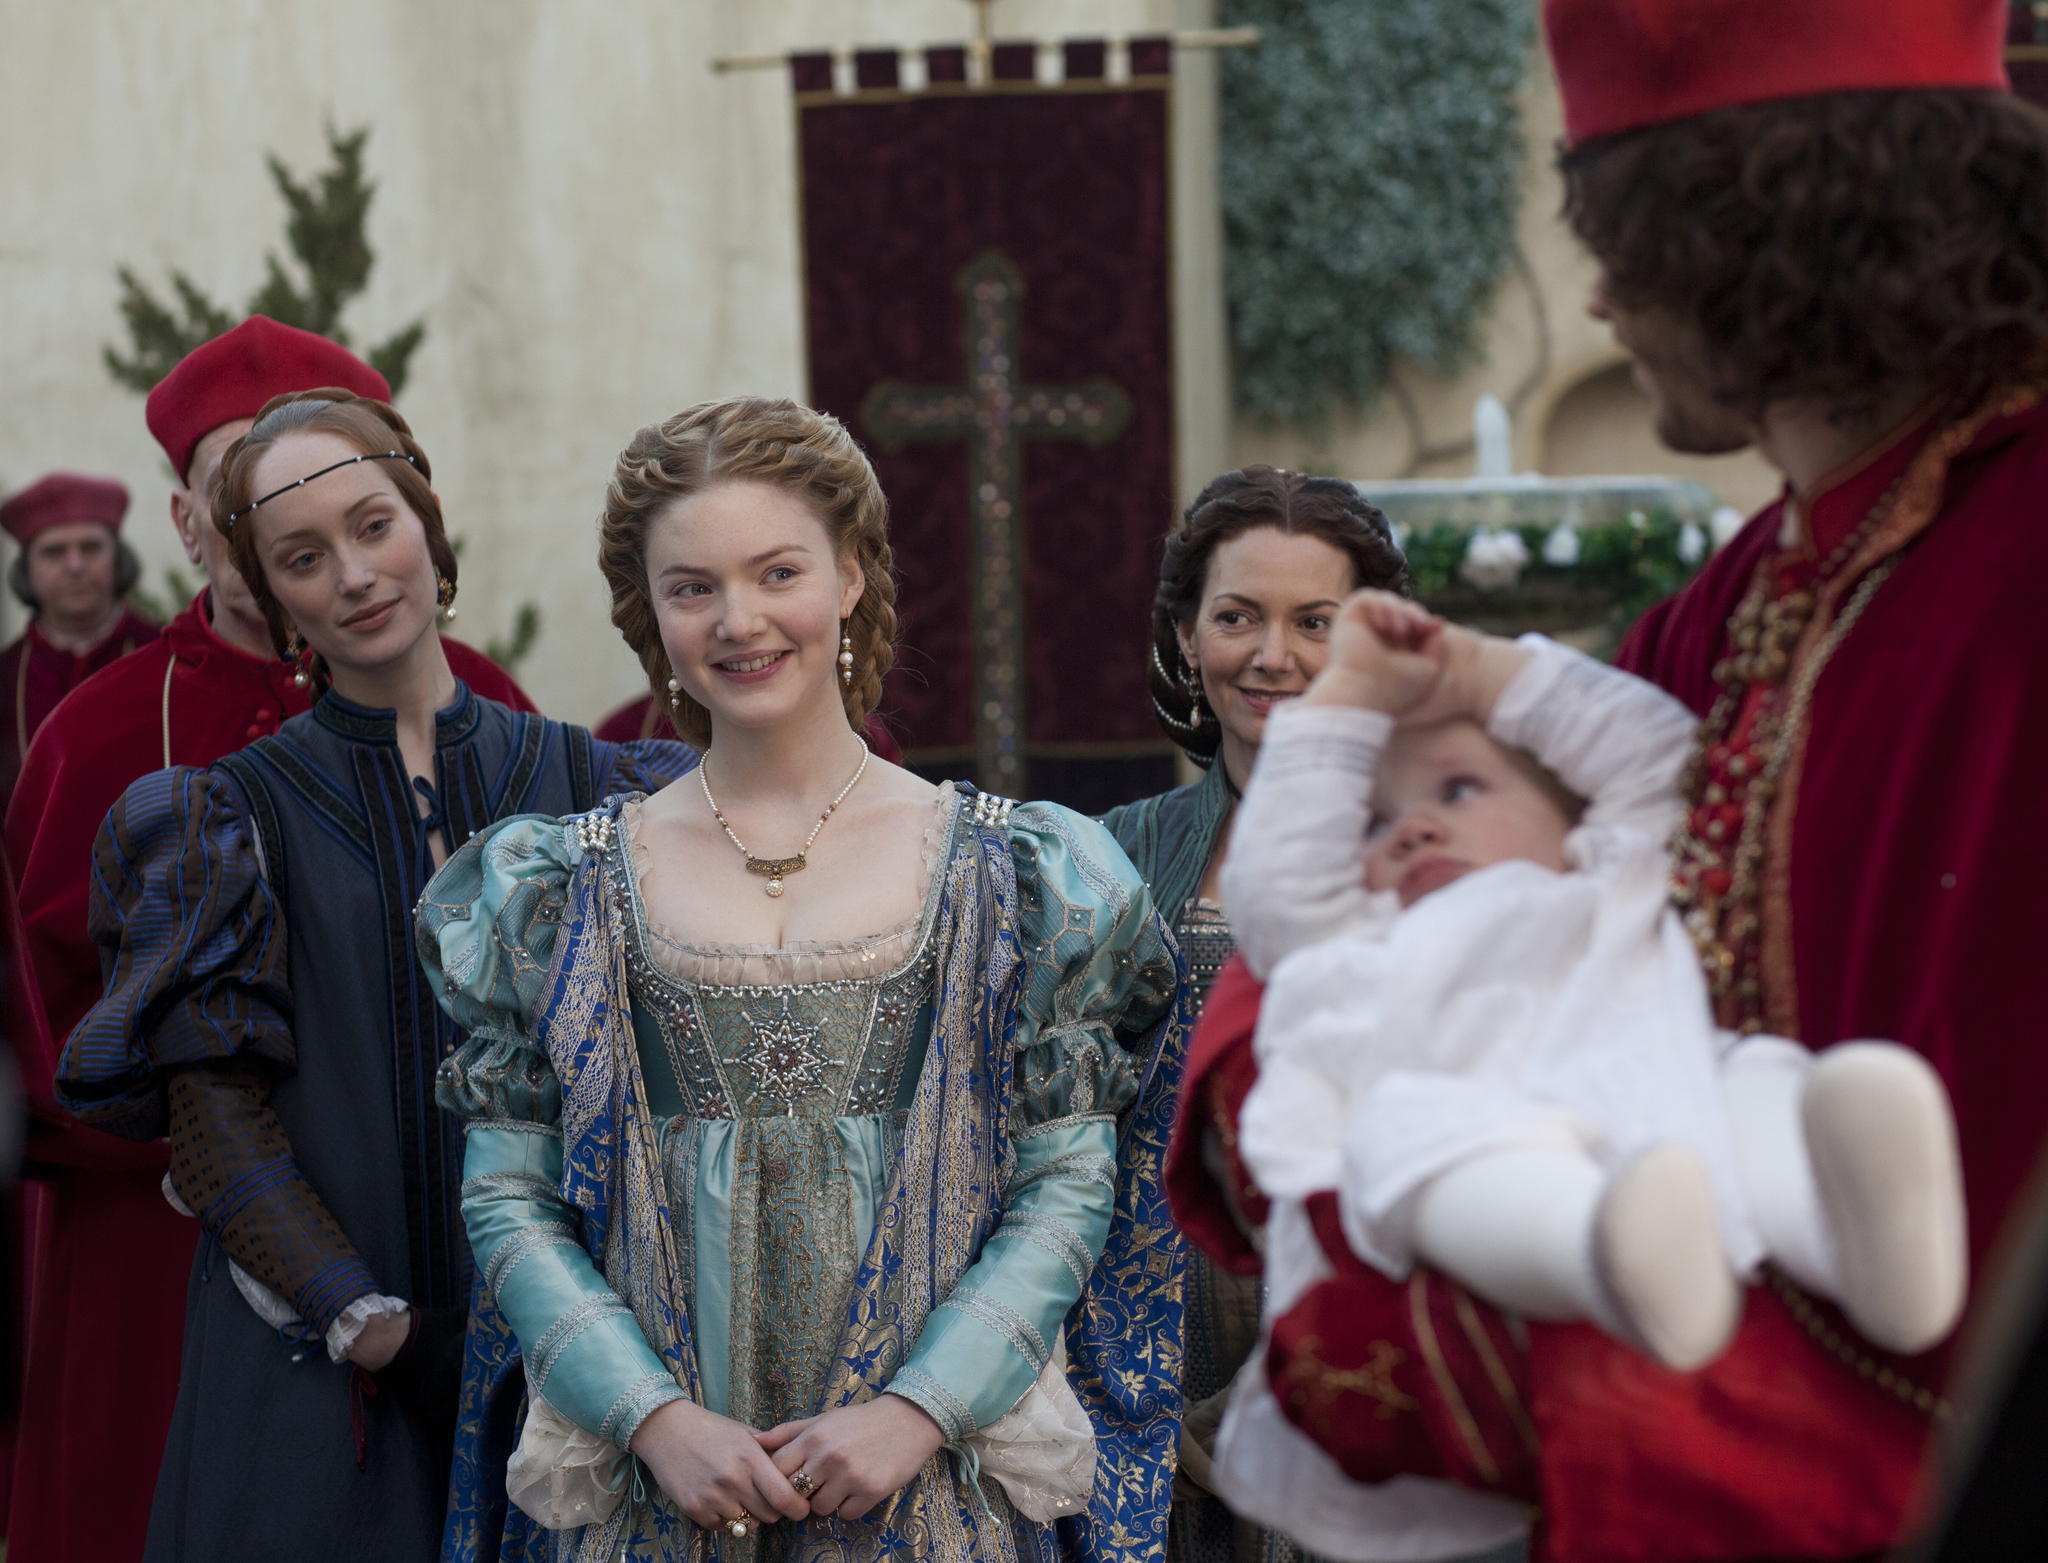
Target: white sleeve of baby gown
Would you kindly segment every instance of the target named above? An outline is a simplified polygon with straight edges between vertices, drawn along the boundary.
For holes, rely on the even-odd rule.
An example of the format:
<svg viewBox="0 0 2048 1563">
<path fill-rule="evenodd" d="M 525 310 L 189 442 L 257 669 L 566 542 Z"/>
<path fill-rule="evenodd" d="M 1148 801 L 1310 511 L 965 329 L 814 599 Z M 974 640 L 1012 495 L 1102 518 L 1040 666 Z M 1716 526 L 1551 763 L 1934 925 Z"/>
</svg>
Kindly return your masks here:
<svg viewBox="0 0 2048 1563">
<path fill-rule="evenodd" d="M 1305 706 L 1297 700 L 1283 703 L 1271 713 L 1251 780 L 1237 814 L 1222 874 L 1223 895 L 1238 949 L 1261 980 L 1290 952 L 1384 914 L 1392 898 L 1365 890 L 1364 871 L 1373 784 L 1379 759 L 1395 723 L 1383 713 L 1342 706 Z"/>
<path fill-rule="evenodd" d="M 1689 752 L 1696 721 L 1689 709 L 1654 685 L 1539 635 L 1522 635 L 1517 644 L 1533 653 L 1500 694 L 1487 727 L 1497 741 L 1531 754 L 1589 804 L 1582 823 L 1589 826 L 1626 825 L 1662 841 L 1678 819 L 1677 780 Z"/>
</svg>

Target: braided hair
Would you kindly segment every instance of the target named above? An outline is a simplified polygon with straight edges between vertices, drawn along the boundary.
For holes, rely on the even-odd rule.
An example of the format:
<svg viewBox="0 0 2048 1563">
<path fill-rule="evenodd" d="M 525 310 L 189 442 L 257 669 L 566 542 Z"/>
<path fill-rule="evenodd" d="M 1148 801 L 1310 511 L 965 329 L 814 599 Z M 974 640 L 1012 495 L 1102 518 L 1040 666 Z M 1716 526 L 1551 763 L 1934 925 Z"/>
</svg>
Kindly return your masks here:
<svg viewBox="0 0 2048 1563">
<path fill-rule="evenodd" d="M 1372 587 L 1412 596 L 1406 562 L 1383 515 L 1348 482 L 1256 464 L 1213 478 L 1166 537 L 1159 586 L 1154 600 L 1148 682 L 1157 719 L 1164 733 L 1200 767 L 1214 764 L 1222 737 L 1220 724 L 1201 691 L 1200 677 L 1182 653 L 1179 630 L 1193 623 L 1204 593 L 1210 560 L 1221 544 L 1260 527 L 1318 538 L 1351 560 L 1354 589 Z"/>
<path fill-rule="evenodd" d="M 248 585 L 280 657 L 288 656 L 290 632 L 286 616 L 272 589 L 252 521 L 234 522 L 235 515 L 255 500 L 255 471 L 263 455 L 280 439 L 292 433 L 332 433 L 362 452 L 397 451 L 408 459 L 381 464 L 401 497 L 422 523 L 430 558 L 439 577 L 452 588 L 459 576 L 457 556 L 448 537 L 440 502 L 431 485 L 431 464 L 405 419 L 390 405 L 335 386 L 278 395 L 264 404 L 250 430 L 229 446 L 223 457 L 223 478 L 212 499 L 211 516 L 216 530 L 229 542 L 232 561 Z M 315 654 L 310 670 L 316 694 L 330 686 L 325 658 Z"/>
<path fill-rule="evenodd" d="M 599 565 L 612 591 L 612 621 L 643 665 L 657 709 L 668 711 L 677 735 L 700 746 L 711 741 L 710 713 L 685 690 L 670 698 L 671 666 L 661 636 L 646 569 L 646 533 L 657 516 L 679 500 L 730 481 L 755 481 L 778 487 L 801 500 L 823 525 L 837 552 L 854 554 L 866 584 L 845 625 L 853 656 L 853 679 L 841 692 L 850 725 L 858 732 L 881 698 L 897 628 L 892 552 L 887 539 L 887 501 L 865 455 L 839 420 L 789 400 L 750 397 L 700 404 L 639 431 L 618 458 L 599 520 Z"/>
</svg>

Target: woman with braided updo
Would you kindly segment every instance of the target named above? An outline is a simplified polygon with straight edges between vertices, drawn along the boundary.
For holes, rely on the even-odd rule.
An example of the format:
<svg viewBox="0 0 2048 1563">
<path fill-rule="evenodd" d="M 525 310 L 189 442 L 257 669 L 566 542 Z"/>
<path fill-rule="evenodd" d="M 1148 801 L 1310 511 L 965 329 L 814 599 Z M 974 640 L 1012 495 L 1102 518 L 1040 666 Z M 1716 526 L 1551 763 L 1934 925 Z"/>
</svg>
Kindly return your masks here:
<svg viewBox="0 0 2048 1563">
<path fill-rule="evenodd" d="M 1103 819 L 1149 884 L 1189 963 L 1197 1009 L 1235 947 L 1217 884 L 1238 799 L 1248 782 L 1271 709 L 1303 691 L 1326 662 L 1329 631 L 1341 604 L 1359 587 L 1407 591 L 1406 563 L 1382 515 L 1347 482 L 1253 465 L 1213 479 L 1168 536 L 1154 606 L 1150 682 L 1160 727 L 1207 774 L 1197 783 L 1120 807 Z M 1296 1552 L 1283 1536 L 1240 1523 L 1204 1483 L 1230 1384 L 1256 1341 L 1259 1307 L 1258 1277 L 1226 1274 L 1198 1251 L 1190 1251 L 1186 1290 L 1186 1404 L 1169 1548 L 1171 1563 L 1276 1563 Z"/>
<path fill-rule="evenodd" d="M 453 858 L 421 903 L 419 955 L 467 1041 L 441 1070 L 440 1102 L 469 1123 L 464 1218 L 503 1350 L 471 1350 L 475 1438 L 454 1501 L 475 1553 L 540 1547 L 580 1559 L 742 1558 L 1050 1559 L 1058 1520 L 1082 1551 L 1160 1544 L 1177 1429 L 1178 1257 L 1155 1176 L 1181 1060 L 1180 968 L 1144 885 L 1106 831 L 1069 811 L 929 783 L 868 753 L 860 728 L 881 694 L 896 622 L 884 499 L 868 462 L 838 421 L 785 400 L 745 399 L 697 407 L 638 433 L 617 461 L 600 524 L 600 555 L 618 625 L 678 733 L 706 750 L 700 770 L 663 790 L 565 820 L 526 819 L 488 829 Z M 501 1538 L 487 1488 L 508 1451 L 512 1514 Z M 518 1411 L 514 1356 L 524 1360 L 524 1415 L 494 1433 L 490 1408 Z"/>
</svg>

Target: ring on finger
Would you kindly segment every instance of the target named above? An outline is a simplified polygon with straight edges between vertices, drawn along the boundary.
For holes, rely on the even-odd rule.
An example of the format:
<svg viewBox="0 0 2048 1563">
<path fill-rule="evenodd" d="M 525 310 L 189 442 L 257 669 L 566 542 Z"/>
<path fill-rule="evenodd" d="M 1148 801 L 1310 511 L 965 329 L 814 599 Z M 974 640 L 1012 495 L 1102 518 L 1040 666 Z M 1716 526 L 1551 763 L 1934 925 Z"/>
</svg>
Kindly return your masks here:
<svg viewBox="0 0 2048 1563">
<path fill-rule="evenodd" d="M 750 1535 L 758 1521 L 749 1511 L 742 1507 L 737 1516 L 725 1523 L 725 1528 L 730 1535 L 736 1539 L 743 1539 Z"/>
<path fill-rule="evenodd" d="M 790 1484 L 799 1495 L 807 1499 L 817 1491 L 817 1483 L 806 1470 L 800 1469 L 789 1478 Z"/>
</svg>

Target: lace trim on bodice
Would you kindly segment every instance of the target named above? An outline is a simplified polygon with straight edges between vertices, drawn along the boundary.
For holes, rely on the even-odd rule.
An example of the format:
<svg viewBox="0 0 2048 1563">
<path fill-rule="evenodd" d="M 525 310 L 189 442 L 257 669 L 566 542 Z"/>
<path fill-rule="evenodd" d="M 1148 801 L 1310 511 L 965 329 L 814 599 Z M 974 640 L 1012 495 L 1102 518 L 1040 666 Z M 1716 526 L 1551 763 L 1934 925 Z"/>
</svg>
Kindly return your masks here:
<svg viewBox="0 0 2048 1563">
<path fill-rule="evenodd" d="M 876 978 L 896 970 L 916 949 L 928 912 L 934 875 L 951 837 L 951 823 L 962 797 L 955 788 L 940 787 L 924 836 L 916 910 L 907 918 L 877 932 L 844 941 L 799 941 L 783 946 L 692 943 L 673 938 L 665 926 L 645 917 L 645 891 L 650 875 L 658 870 L 649 853 L 639 842 L 640 803 L 628 801 L 621 810 L 620 824 L 631 847 L 632 869 L 641 894 L 634 898 L 641 914 L 647 955 L 661 970 L 685 982 L 709 987 L 784 986 Z"/>
</svg>

